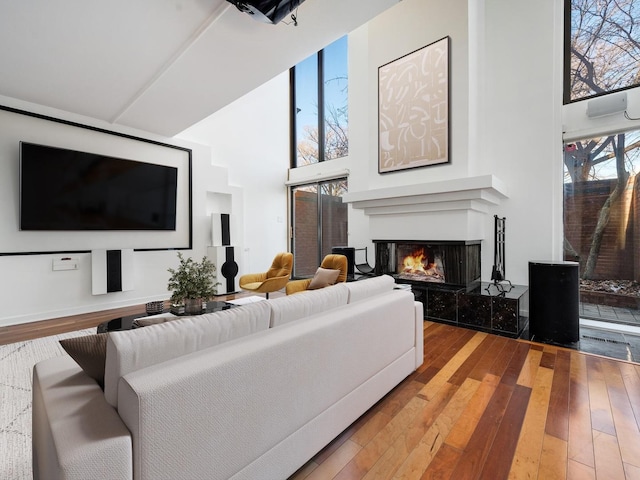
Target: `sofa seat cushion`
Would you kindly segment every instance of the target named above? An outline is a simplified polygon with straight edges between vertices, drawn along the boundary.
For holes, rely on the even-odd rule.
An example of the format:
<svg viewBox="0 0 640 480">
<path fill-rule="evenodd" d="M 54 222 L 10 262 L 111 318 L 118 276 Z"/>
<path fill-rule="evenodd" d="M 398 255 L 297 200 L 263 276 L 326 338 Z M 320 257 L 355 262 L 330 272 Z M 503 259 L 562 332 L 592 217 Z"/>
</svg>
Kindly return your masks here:
<svg viewBox="0 0 640 480">
<path fill-rule="evenodd" d="M 87 480 L 93 479 L 110 480 L 124 480 L 133 478 L 133 468 L 132 439 L 129 431 L 113 407 L 106 402 L 103 393 L 93 380 L 86 375 L 70 356 L 64 355 L 36 363 L 33 372 L 32 411 L 33 467 L 34 478 L 48 479 Z"/>
<path fill-rule="evenodd" d="M 270 327 L 275 327 L 335 308 L 347 304 L 348 292 L 344 283 L 339 283 L 322 289 L 305 291 L 284 297 L 272 299 L 268 302 L 271 308 L 271 316 Z"/>
<path fill-rule="evenodd" d="M 368 298 L 380 295 L 394 289 L 395 281 L 389 274 L 376 277 L 368 278 L 353 282 L 346 283 L 349 293 L 348 303 L 353 303 Z"/>
<path fill-rule="evenodd" d="M 267 302 L 257 302 L 230 309 L 161 323 L 127 331 L 110 332 L 107 342 L 107 350 L 105 370 L 105 397 L 111 405 L 117 406 L 119 379 L 128 373 L 196 351 L 216 345 L 269 328 L 270 310 Z"/>
</svg>

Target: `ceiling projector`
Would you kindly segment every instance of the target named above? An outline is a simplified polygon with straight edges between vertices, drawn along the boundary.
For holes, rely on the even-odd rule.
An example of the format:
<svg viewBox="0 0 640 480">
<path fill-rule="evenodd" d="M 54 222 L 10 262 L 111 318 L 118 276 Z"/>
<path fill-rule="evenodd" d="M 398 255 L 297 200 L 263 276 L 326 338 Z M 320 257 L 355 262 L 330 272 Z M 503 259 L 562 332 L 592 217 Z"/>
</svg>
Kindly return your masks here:
<svg viewBox="0 0 640 480">
<path fill-rule="evenodd" d="M 255 19 L 265 23 L 276 24 L 301 4 L 304 0 L 226 0 L 234 5 L 241 11 L 250 15 Z"/>
</svg>

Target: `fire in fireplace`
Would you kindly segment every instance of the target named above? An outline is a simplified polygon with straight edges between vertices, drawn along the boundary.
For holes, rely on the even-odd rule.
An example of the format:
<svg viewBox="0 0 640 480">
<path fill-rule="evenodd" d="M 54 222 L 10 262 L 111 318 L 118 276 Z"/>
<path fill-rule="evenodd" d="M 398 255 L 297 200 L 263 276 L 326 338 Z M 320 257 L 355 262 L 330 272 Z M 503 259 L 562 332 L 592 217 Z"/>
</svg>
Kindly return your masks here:
<svg viewBox="0 0 640 480">
<path fill-rule="evenodd" d="M 385 240 L 374 240 L 376 251 L 376 259 L 375 270 L 376 274 L 388 274 L 415 285 L 444 284 L 448 287 L 453 286 L 471 287 L 480 282 L 481 241 L 477 240 L 465 241 Z"/>
<path fill-rule="evenodd" d="M 442 258 L 440 253 L 434 249 L 426 246 L 416 245 L 404 244 L 398 246 L 397 258 L 399 263 L 397 270 L 398 273 L 397 278 L 409 280 L 441 283 L 445 283 L 445 277 Z"/>
</svg>

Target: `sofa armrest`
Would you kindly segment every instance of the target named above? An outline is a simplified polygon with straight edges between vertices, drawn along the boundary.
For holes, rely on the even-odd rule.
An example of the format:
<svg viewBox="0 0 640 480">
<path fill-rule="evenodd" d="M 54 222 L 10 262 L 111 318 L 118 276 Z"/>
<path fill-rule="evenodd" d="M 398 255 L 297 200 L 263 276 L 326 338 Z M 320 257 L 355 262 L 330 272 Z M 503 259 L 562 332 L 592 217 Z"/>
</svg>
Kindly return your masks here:
<svg viewBox="0 0 640 480">
<path fill-rule="evenodd" d="M 262 281 L 254 282 L 250 283 L 242 281 L 240 283 L 240 287 L 259 293 L 264 293 L 273 292 L 284 288 L 290 279 L 289 275 L 267 278 Z"/>
<path fill-rule="evenodd" d="M 266 273 L 262 272 L 264 273 L 250 273 L 240 276 L 239 280 L 239 284 L 241 285 L 250 283 L 263 282 L 266 278 Z"/>
<path fill-rule="evenodd" d="M 88 480 L 92 479 L 133 479 L 133 471 L 131 435 L 114 408 L 107 403 L 102 391 L 94 380 L 87 376 L 71 357 L 65 355 L 40 362 L 34 366 L 33 377 L 32 439 L 33 479 L 47 478 Z"/>
</svg>

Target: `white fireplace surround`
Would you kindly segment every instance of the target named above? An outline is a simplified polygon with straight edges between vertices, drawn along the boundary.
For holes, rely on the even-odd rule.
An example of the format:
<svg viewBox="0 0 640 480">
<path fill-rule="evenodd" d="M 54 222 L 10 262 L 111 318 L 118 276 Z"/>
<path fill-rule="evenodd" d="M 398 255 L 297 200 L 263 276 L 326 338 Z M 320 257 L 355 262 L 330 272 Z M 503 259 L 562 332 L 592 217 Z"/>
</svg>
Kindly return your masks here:
<svg viewBox="0 0 640 480">
<path fill-rule="evenodd" d="M 371 238 L 387 239 L 398 238 L 427 238 L 431 240 L 485 240 L 485 226 L 489 215 L 493 216 L 493 211 L 508 195 L 506 185 L 492 174 L 479 176 L 402 186 L 382 188 L 348 193 L 342 198 L 345 202 L 351 204 L 354 209 L 360 209 L 369 217 Z"/>
</svg>

